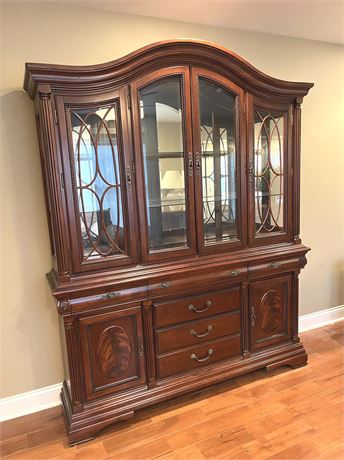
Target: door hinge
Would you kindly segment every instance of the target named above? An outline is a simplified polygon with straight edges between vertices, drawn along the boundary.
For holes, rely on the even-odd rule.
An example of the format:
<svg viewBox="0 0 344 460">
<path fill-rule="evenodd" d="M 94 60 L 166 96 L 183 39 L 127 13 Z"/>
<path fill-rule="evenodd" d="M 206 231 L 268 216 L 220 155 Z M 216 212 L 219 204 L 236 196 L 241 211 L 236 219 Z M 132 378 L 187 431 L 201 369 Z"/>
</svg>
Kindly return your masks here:
<svg viewBox="0 0 344 460">
<path fill-rule="evenodd" d="M 127 94 L 127 101 L 128 109 L 131 110 L 131 101 L 130 94 Z"/>
<path fill-rule="evenodd" d="M 65 184 L 64 175 L 62 171 L 60 174 L 60 180 L 61 186 L 64 190 L 65 188 Z"/>
<path fill-rule="evenodd" d="M 55 124 L 58 124 L 57 113 L 56 109 L 53 109 L 53 113 L 54 119 Z"/>
<path fill-rule="evenodd" d="M 254 306 L 251 306 L 250 311 L 250 318 L 251 326 L 254 327 L 255 325 L 256 317 L 255 310 Z"/>
<path fill-rule="evenodd" d="M 138 348 L 139 350 L 139 357 L 143 357 L 144 355 L 144 351 L 142 343 L 141 345 L 140 343 Z"/>
</svg>

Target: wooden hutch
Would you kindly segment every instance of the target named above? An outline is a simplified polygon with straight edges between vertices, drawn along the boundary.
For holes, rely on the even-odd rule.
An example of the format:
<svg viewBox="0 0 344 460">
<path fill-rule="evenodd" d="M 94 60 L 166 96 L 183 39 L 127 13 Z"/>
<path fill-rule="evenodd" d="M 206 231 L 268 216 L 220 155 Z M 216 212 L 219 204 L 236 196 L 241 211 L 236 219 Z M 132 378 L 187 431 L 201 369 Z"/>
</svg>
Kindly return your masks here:
<svg viewBox="0 0 344 460">
<path fill-rule="evenodd" d="M 67 372 L 62 390 L 62 401 L 71 445 L 91 438 L 104 427 L 116 421 L 132 417 L 136 410 L 260 368 L 274 368 L 281 365 L 300 366 L 306 364 L 307 356 L 298 336 L 298 278 L 308 250 L 300 241 L 300 104 L 313 84 L 282 81 L 263 74 L 234 53 L 211 43 L 192 40 L 172 40 L 150 45 L 113 62 L 91 66 L 69 66 L 26 63 L 25 89 L 33 100 L 37 123 L 54 269 L 47 276 L 57 304 Z"/>
</svg>

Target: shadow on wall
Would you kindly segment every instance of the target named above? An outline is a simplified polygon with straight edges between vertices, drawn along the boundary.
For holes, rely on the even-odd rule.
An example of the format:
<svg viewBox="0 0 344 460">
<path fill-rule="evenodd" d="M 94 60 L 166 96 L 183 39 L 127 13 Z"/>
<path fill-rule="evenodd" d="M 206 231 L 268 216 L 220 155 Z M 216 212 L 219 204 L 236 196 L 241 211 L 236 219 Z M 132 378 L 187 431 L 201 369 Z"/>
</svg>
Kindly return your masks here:
<svg viewBox="0 0 344 460">
<path fill-rule="evenodd" d="M 45 274 L 51 267 L 50 247 L 35 121 L 32 101 L 24 91 L 16 90 L 4 94 L 0 100 L 2 116 L 2 184 L 5 198 L 2 216 L 4 224 L 2 241 L 7 242 L 2 248 L 2 260 L 7 261 L 4 276 L 3 299 L 6 306 L 2 313 L 4 317 L 1 324 L 5 325 L 2 336 L 3 344 L 1 348 L 6 382 L 2 382 L 3 388 L 0 393 L 2 397 L 61 381 L 63 375 L 57 315 Z"/>
</svg>

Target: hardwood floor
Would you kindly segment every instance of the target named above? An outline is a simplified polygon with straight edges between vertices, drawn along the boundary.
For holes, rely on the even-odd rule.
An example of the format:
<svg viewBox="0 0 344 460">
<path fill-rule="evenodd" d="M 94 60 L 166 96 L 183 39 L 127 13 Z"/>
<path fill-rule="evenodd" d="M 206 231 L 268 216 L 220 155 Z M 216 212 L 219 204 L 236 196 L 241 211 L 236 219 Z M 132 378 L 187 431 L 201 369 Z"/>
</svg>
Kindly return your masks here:
<svg viewBox="0 0 344 460">
<path fill-rule="evenodd" d="M 129 421 L 122 422 L 107 429 L 93 441 L 69 448 L 67 442 L 60 408 L 55 408 L 1 423 L 1 456 L 12 459 L 55 460 L 89 460 L 118 459 L 136 460 L 157 458 L 167 460 L 216 459 L 323 459 L 344 459 L 344 320 L 335 324 L 302 334 L 302 340 L 309 354 L 309 365 L 295 370 L 283 368 L 269 372 L 262 370 L 219 385 L 211 389 L 139 412 Z"/>
</svg>

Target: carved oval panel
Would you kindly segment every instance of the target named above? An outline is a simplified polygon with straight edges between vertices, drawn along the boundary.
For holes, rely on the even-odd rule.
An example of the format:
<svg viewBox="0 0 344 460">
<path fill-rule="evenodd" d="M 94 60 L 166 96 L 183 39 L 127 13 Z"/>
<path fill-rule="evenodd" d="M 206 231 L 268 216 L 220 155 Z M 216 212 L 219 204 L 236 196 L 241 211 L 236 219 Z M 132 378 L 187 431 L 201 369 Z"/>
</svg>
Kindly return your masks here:
<svg viewBox="0 0 344 460">
<path fill-rule="evenodd" d="M 108 377 L 116 377 L 120 375 L 128 369 L 132 356 L 132 346 L 127 332 L 121 326 L 111 326 L 104 330 L 100 336 L 97 344 L 96 353 L 97 363 L 99 368 L 104 375 Z"/>
<path fill-rule="evenodd" d="M 260 302 L 257 313 L 257 320 L 259 325 L 262 330 L 266 333 L 272 334 L 280 330 L 283 324 L 283 305 L 279 295 L 275 290 L 270 290 L 265 293 Z"/>
</svg>

